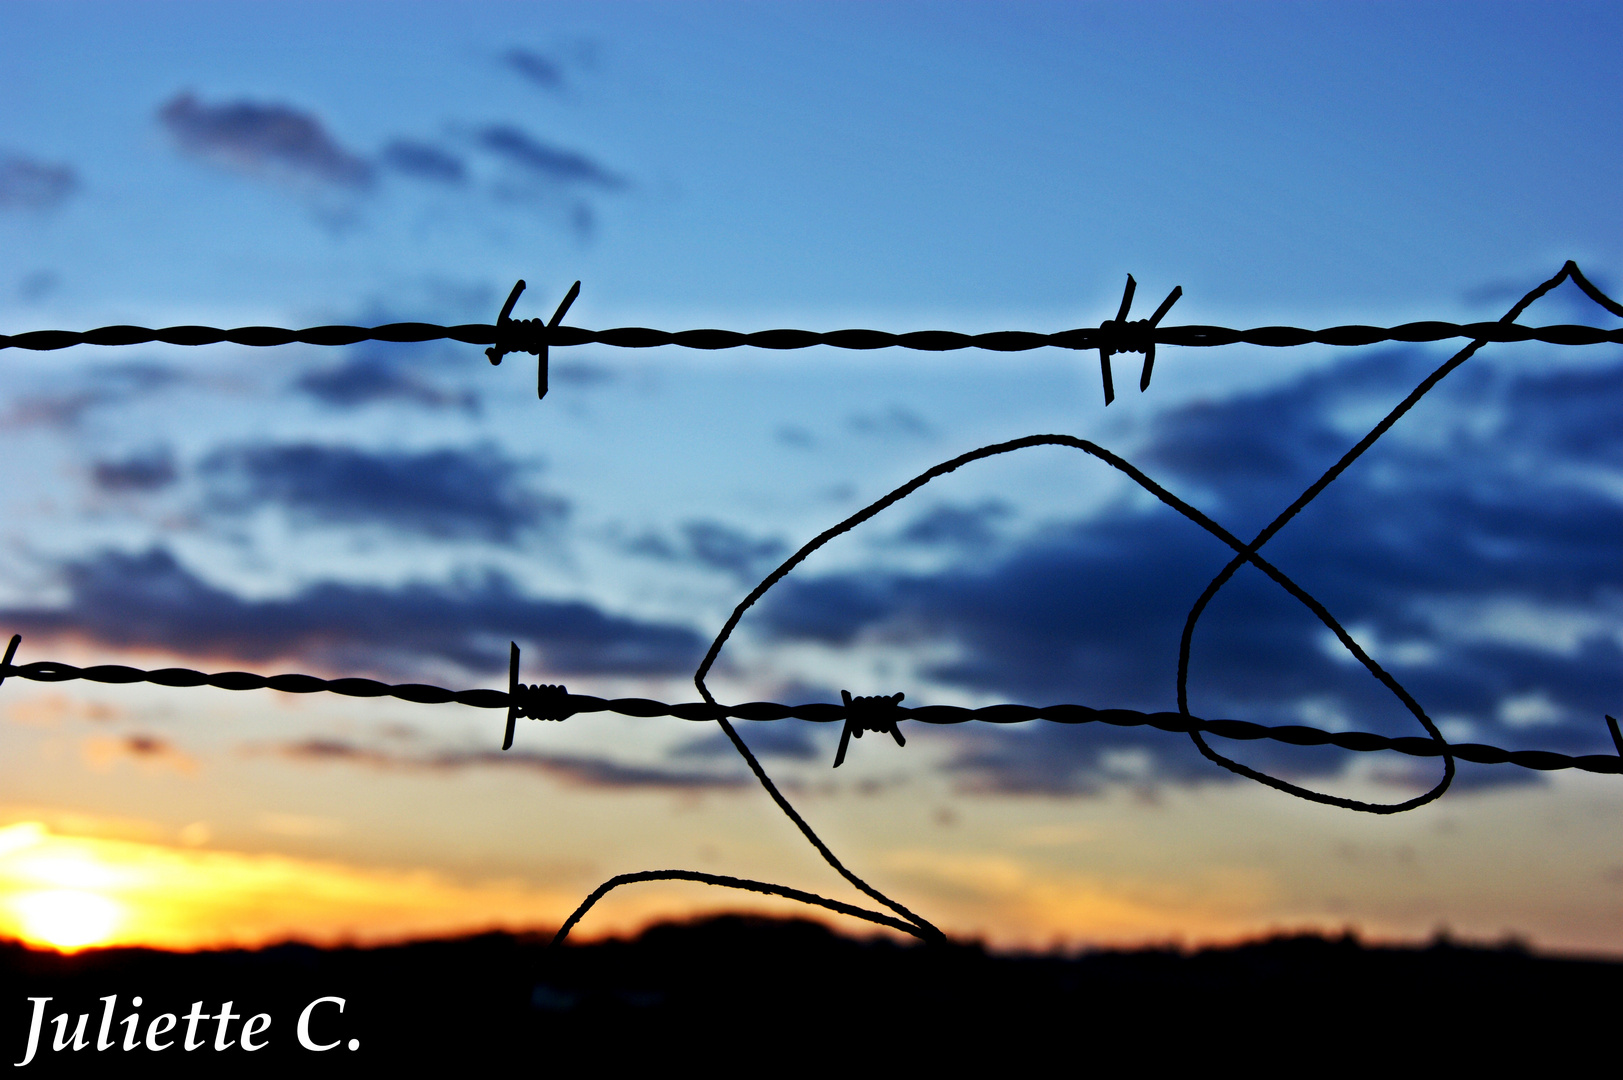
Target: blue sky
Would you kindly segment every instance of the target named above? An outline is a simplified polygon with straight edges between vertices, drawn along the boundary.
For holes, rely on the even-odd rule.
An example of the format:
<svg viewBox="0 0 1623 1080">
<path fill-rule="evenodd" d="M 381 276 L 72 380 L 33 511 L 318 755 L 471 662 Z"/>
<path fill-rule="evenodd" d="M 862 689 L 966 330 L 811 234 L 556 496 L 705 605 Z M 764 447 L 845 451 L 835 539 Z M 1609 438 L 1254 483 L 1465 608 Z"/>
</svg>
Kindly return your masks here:
<svg viewBox="0 0 1623 1080">
<path fill-rule="evenodd" d="M 1181 284 L 1168 324 L 1303 325 L 1493 318 L 1570 257 L 1614 297 L 1623 278 L 1618 8 L 1603 4 L 623 4 L 12 4 L 0 23 L 0 324 L 9 332 L 121 323 L 490 322 L 515 278 L 530 282 L 516 315 L 545 317 L 576 277 L 575 326 L 1060 330 L 1110 318 L 1130 271 L 1143 313 Z M 491 684 L 516 637 L 532 678 L 595 693 L 691 698 L 691 669 L 735 602 L 799 543 L 932 464 L 979 445 L 1043 431 L 1083 435 L 1120 452 L 1238 533 L 1257 530 L 1450 351 L 1444 346 L 1161 351 L 1149 393 L 1133 390 L 1134 357 L 1116 361 L 1120 399 L 1103 408 L 1093 358 L 1050 349 L 1022 355 L 555 349 L 549 398 L 533 400 L 527 356 L 491 369 L 475 346 L 7 350 L 0 425 L 9 467 L 0 558 L 0 624 L 24 632 L 23 657 L 117 658 Z M 1623 710 L 1621 364 L 1615 347 L 1484 349 L 1268 548 L 1460 739 L 1588 753 L 1607 749 L 1601 713 Z M 1170 708 L 1181 616 L 1225 558 L 1215 542 L 1081 455 L 1049 447 L 981 464 L 941 481 L 815 556 L 746 620 L 712 684 L 723 699 L 907 692 L 909 703 L 1023 701 Z M 13 777 L 12 821 L 148 820 L 165 837 L 204 821 L 215 848 L 364 862 L 387 828 L 361 808 L 369 784 L 401 784 L 432 803 L 459 777 L 512 774 L 560 806 L 581 789 L 635 821 L 629 797 L 741 799 L 738 768 L 704 732 L 606 722 L 551 727 L 499 766 L 475 717 L 315 708 L 291 726 L 263 701 L 223 729 L 195 696 L 105 697 L 116 719 L 90 722 L 57 694 L 50 724 L 8 728 L 15 765 L 64 753 L 49 782 Z M 1030 830 L 1043 815 L 1238 790 L 1181 741 L 1155 733 L 1036 728 L 928 731 L 900 757 L 865 742 L 839 782 Z M 1286 597 L 1242 572 L 1200 624 L 1190 687 L 1196 713 L 1410 734 L 1413 722 Z M 392 865 L 514 877 L 562 896 L 635 860 L 608 840 L 563 872 L 514 840 L 474 866 L 445 844 L 390 839 Z M 853 826 L 850 839 L 927 893 L 1002 842 L 920 824 L 901 852 Z M 1251 747 L 1248 760 L 1317 784 L 1397 798 L 1425 781 L 1411 763 L 1349 764 L 1344 755 Z M 1620 947 L 1614 867 L 1572 864 L 1596 897 L 1587 915 L 1472 914 L 1589 947 Z M 1027 866 L 1029 887 L 952 910 L 992 934 L 1096 933 L 1030 906 L 1065 889 Z M 831 732 L 748 732 L 803 792 L 827 790 Z M 1271 919 L 1329 920 L 1323 898 L 1232 915 L 1136 915 L 1120 924 L 1222 934 Z M 1560 798 L 1567 788 L 1503 768 L 1462 768 L 1460 799 Z M 1465 916 L 1448 901 L 1388 908 L 1374 887 L 1345 914 L 1398 933 Z M 358 786 L 311 831 L 268 829 L 338 767 Z M 766 844 L 717 823 L 717 872 L 765 875 Z M 140 811 L 164 754 L 196 764 L 195 794 Z M 1566 285 L 1523 321 L 1617 323 Z M 1597 825 L 1573 854 L 1616 846 Z"/>
</svg>

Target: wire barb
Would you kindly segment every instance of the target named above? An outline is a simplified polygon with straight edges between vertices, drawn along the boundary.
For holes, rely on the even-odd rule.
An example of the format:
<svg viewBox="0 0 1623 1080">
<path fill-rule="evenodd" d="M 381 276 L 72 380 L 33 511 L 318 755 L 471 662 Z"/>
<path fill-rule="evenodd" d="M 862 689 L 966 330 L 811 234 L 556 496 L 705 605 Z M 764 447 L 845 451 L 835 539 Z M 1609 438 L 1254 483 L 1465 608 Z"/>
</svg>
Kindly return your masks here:
<svg viewBox="0 0 1623 1080">
<path fill-rule="evenodd" d="M 1183 293 L 1181 286 L 1174 287 L 1149 320 L 1127 321 L 1136 288 L 1136 280 L 1129 274 L 1116 318 L 1101 323 L 1097 334 L 1105 405 L 1111 405 L 1115 396 L 1110 356 L 1115 353 L 1141 353 L 1146 356 L 1139 383 L 1141 392 L 1147 390 L 1152 376 L 1156 344 L 1152 332 Z"/>
<path fill-rule="evenodd" d="M 898 707 L 905 695 L 901 692 L 887 696 L 865 696 L 854 697 L 846 690 L 841 691 L 846 716 L 833 766 L 837 768 L 843 763 L 851 737 L 861 738 L 865 730 L 890 734 L 900 746 L 906 746 L 905 741 L 896 724 L 903 718 Z"/>
<path fill-rule="evenodd" d="M 496 343 L 485 351 L 492 365 L 499 365 L 507 353 L 526 352 L 538 356 L 537 377 L 537 395 L 539 400 L 546 396 L 549 386 L 549 344 L 552 334 L 561 324 L 562 320 L 579 295 L 581 282 L 575 281 L 549 321 L 544 324 L 538 319 L 514 320 L 509 317 L 513 308 L 526 287 L 525 281 L 521 278 L 515 285 L 501 311 L 494 327 Z"/>
<path fill-rule="evenodd" d="M 563 721 L 577 711 L 565 686 L 561 684 L 523 684 L 518 680 L 520 657 L 520 650 L 515 641 L 510 643 L 510 665 L 507 701 L 508 712 L 502 750 L 511 749 L 515 733 L 516 722 L 520 717 L 550 721 Z"/>
</svg>

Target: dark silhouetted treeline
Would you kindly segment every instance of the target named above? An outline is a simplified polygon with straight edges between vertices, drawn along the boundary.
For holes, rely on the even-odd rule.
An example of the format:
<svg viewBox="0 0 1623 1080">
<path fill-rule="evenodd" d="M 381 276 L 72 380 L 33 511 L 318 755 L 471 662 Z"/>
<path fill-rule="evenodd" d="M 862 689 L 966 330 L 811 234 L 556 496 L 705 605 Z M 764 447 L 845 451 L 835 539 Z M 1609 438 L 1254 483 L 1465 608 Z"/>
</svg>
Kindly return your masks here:
<svg viewBox="0 0 1623 1080">
<path fill-rule="evenodd" d="M 801 1074 L 807 1071 L 1034 1066 L 1037 1072 L 1157 1073 L 1170 1066 L 1305 1075 L 1352 1065 L 1407 1071 L 1441 1066 L 1576 1065 L 1580 1059 L 1613 1060 L 1623 999 L 1623 962 L 1547 957 L 1513 944 L 1490 949 L 1439 940 L 1421 947 L 1370 947 L 1354 937 L 1291 936 L 1189 953 L 1169 948 L 1042 956 L 995 954 L 976 944 L 925 945 L 841 936 L 814 922 L 728 916 L 686 924 L 658 924 L 637 938 L 548 948 L 547 938 L 501 934 L 373 948 L 320 949 L 302 945 L 189 954 L 117 948 L 66 956 L 0 944 L 0 981 L 6 988 L 1 1036 L 7 1070 L 24 1057 L 35 997 L 50 997 L 32 1071 L 104 1076 L 137 1069 L 158 1075 L 331 1072 L 436 1075 L 460 1062 L 489 1066 L 504 1075 L 547 1075 L 556 1068 Z M 179 1025 L 157 1041 L 183 1036 L 194 1000 L 209 1017 L 196 1026 L 197 1049 L 146 1050 L 143 1035 L 157 1015 L 173 1012 Z M 228 1021 L 226 1050 L 214 1050 L 220 1008 L 228 999 L 236 1016 L 270 1015 L 264 1049 L 248 1054 L 235 1043 L 245 1020 Z M 107 995 L 115 995 L 111 1039 L 137 1027 L 140 1050 L 94 1049 Z M 88 1014 L 85 1050 L 53 1050 L 53 1017 L 66 1012 L 69 1037 L 79 1014 Z M 303 1007 L 323 996 L 345 999 L 342 1015 L 330 1001 L 311 1014 L 310 1041 L 338 1044 L 320 1053 L 300 1047 L 295 1030 Z"/>
</svg>

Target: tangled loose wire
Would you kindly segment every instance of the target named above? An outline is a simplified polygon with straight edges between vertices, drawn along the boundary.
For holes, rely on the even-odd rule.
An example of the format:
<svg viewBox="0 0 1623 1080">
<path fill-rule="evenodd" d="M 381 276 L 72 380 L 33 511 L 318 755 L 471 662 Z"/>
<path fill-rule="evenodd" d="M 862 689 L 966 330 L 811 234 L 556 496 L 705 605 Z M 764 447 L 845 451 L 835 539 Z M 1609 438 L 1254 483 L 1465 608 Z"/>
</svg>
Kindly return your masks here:
<svg viewBox="0 0 1623 1080">
<path fill-rule="evenodd" d="M 1187 734 L 1205 757 L 1232 772 L 1307 800 L 1378 815 L 1408 811 L 1441 797 L 1455 777 L 1457 760 L 1544 770 L 1576 769 L 1599 774 L 1623 774 L 1623 736 L 1614 717 L 1605 717 L 1617 754 L 1572 755 L 1448 741 L 1412 695 L 1359 644 L 1320 602 L 1260 554 L 1260 550 L 1444 378 L 1490 342 L 1534 340 L 1569 345 L 1623 341 L 1623 331 L 1568 325 L 1526 328 L 1515 321 L 1535 301 L 1568 279 L 1607 311 L 1623 318 L 1623 307 L 1593 286 L 1571 260 L 1555 275 L 1528 293 L 1497 322 L 1465 324 L 1426 322 L 1388 328 L 1344 326 L 1315 331 L 1276 326 L 1245 330 L 1200 326 L 1158 327 L 1182 291 L 1175 288 L 1149 320 L 1126 321 L 1136 284 L 1130 275 L 1118 315 L 1100 326 L 1048 335 L 1016 332 L 969 335 L 940 331 L 893 334 L 870 330 L 733 332 L 717 330 L 669 332 L 632 328 L 592 332 L 560 325 L 580 289 L 577 281 L 548 322 L 509 318 L 525 282 L 517 283 L 494 326 L 443 327 L 412 323 L 374 327 L 318 327 L 311 330 L 107 327 L 82 333 L 47 331 L 0 337 L 0 348 L 57 349 L 79 344 L 120 345 L 157 341 L 188 345 L 227 341 L 254 346 L 300 342 L 337 346 L 365 340 L 406 341 L 449 339 L 487 345 L 492 365 L 513 351 L 538 355 L 538 397 L 547 393 L 547 348 L 593 342 L 624 347 L 672 345 L 711 350 L 744 345 L 789 350 L 820 344 L 855 350 L 897 346 L 934 352 L 967 347 L 1015 352 L 1045 346 L 1099 350 L 1106 405 L 1115 397 L 1109 357 L 1122 351 L 1145 354 L 1140 390 L 1149 386 L 1156 345 L 1211 346 L 1241 342 L 1280 347 L 1310 343 L 1364 345 L 1380 341 L 1435 341 L 1466 336 L 1471 341 L 1425 379 L 1251 541 L 1243 541 L 1117 455 L 1088 440 L 1061 434 L 1033 435 L 979 448 L 936 465 L 813 538 L 763 579 L 733 610 L 693 676 L 702 702 L 671 704 L 640 698 L 607 699 L 571 693 L 562 685 L 525 685 L 519 681 L 520 648 L 511 646 L 508 690 L 454 690 L 426 684 L 389 684 L 365 678 L 324 679 L 304 674 L 205 673 L 183 668 L 145 670 L 119 665 L 76 666 L 50 661 L 14 664 L 21 637 L 13 635 L 0 666 L 0 683 L 13 676 L 45 683 L 69 680 L 311 692 L 508 709 L 503 749 L 511 747 L 518 718 L 558 721 L 580 713 L 608 712 L 637 717 L 667 716 L 717 723 L 775 803 L 834 870 L 890 914 L 770 883 L 685 870 L 649 871 L 615 876 L 594 890 L 560 927 L 553 942 L 561 942 L 600 899 L 623 884 L 665 880 L 691 881 L 796 900 L 930 940 L 945 937 L 939 929 L 847 868 L 783 795 L 731 722 L 791 719 L 844 723 L 835 766 L 843 763 L 850 738 L 868 731 L 887 733 L 905 745 L 898 724 L 905 720 L 932 724 L 1054 722 L 1142 726 Z M 842 691 L 842 704 L 718 703 L 704 681 L 744 614 L 812 553 L 935 480 L 973 462 L 1037 446 L 1075 448 L 1116 470 L 1235 552 L 1190 608 L 1179 645 L 1176 713 L 1092 708 L 1084 705 L 902 706 L 903 694 L 861 698 Z M 1424 729 L 1425 736 L 1398 737 L 1196 717 L 1189 711 L 1187 682 L 1194 630 L 1213 597 L 1247 564 L 1257 568 L 1313 613 L 1361 665 L 1396 697 Z M 1266 739 L 1299 746 L 1332 745 L 1355 752 L 1395 751 L 1413 756 L 1442 758 L 1442 776 L 1430 790 L 1400 803 L 1373 803 L 1312 791 L 1219 754 L 1204 738 L 1208 734 L 1239 741 Z"/>
</svg>

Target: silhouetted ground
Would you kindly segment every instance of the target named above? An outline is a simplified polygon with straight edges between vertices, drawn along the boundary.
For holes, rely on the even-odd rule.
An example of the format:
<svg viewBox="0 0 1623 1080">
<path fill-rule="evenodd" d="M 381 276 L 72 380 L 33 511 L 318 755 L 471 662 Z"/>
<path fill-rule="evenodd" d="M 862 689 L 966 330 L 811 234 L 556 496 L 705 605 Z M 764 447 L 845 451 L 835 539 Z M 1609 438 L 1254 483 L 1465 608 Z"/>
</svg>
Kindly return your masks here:
<svg viewBox="0 0 1623 1080">
<path fill-rule="evenodd" d="M 1061 956 L 1002 956 L 975 945 L 917 946 L 842 937 L 816 923 L 731 916 L 651 928 L 636 939 L 548 949 L 545 939 L 497 934 L 369 949 L 286 945 L 263 950 L 178 954 L 132 949 L 94 951 L 68 957 L 0 944 L 0 982 L 7 988 L 0 1037 L 7 1070 L 25 1054 L 33 997 L 50 996 L 33 1071 L 102 1075 L 139 1069 L 163 1075 L 317 1072 L 437 1074 L 456 1062 L 489 1065 L 504 1074 L 545 1075 L 556 1068 L 738 1073 L 918 1068 L 1033 1067 L 1035 1072 L 1161 1072 L 1174 1065 L 1263 1074 L 1335 1072 L 1353 1064 L 1407 1072 L 1449 1062 L 1472 1067 L 1616 1061 L 1617 1023 L 1623 1012 L 1623 962 L 1543 957 L 1515 947 L 1369 947 L 1354 938 L 1286 937 L 1194 953 L 1148 950 Z M 197 999 L 211 1016 L 229 999 L 236 1014 L 271 1016 L 263 1051 L 213 1050 L 217 1021 L 197 1024 L 198 1050 L 117 1049 L 136 994 L 143 996 L 139 1039 L 162 1011 L 183 1016 Z M 322 1053 L 301 1048 L 294 1034 L 301 1009 L 324 995 L 345 998 L 345 1012 L 321 1004 L 311 1020 L 312 1041 L 339 1044 Z M 79 1013 L 88 1013 L 86 1050 L 54 1052 L 52 1017 L 66 1011 L 70 1038 Z M 109 1051 L 94 1049 L 104 996 L 117 994 Z M 235 1043 L 245 1021 L 236 1019 L 225 1036 Z M 186 1034 L 184 1019 L 159 1042 Z"/>
</svg>

